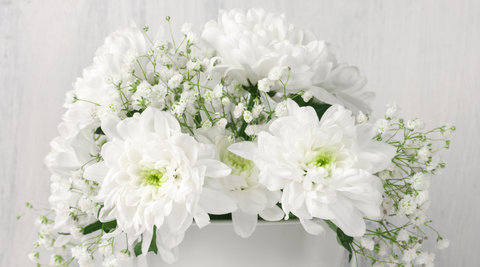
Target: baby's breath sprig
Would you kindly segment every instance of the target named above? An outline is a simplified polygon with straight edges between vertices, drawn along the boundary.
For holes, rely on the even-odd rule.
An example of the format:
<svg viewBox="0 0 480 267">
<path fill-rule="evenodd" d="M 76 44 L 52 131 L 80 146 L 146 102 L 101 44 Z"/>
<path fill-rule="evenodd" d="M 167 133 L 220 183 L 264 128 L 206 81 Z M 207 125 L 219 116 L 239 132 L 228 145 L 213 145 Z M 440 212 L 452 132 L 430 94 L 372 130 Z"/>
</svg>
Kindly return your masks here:
<svg viewBox="0 0 480 267">
<path fill-rule="evenodd" d="M 430 225 L 432 221 L 427 221 L 425 213 L 429 205 L 428 188 L 432 180 L 445 166 L 438 152 L 449 147 L 451 141 L 447 139 L 450 133 L 454 131 L 455 127 L 449 124 L 424 132 L 425 123 L 417 118 L 406 122 L 402 119 L 396 119 L 399 108 L 395 103 L 388 103 L 385 117 L 374 122 L 378 132 L 374 139 L 388 143 L 396 148 L 396 154 L 393 158 L 390 167 L 376 174 L 382 181 L 384 189 L 382 208 L 383 212 L 382 218 L 375 220 L 364 218 L 378 226 L 375 230 L 367 229 L 367 233 L 361 238 L 353 243 L 356 253 L 372 260 L 373 266 L 380 266 L 384 263 L 390 266 L 433 266 L 434 254 L 423 250 L 421 245 L 430 238 L 424 231 L 425 227 L 433 230 L 437 237 L 437 248 L 442 249 L 448 247 L 448 240 L 444 238 Z M 369 117 L 362 113 L 356 118 L 359 123 L 367 122 Z M 408 219 L 398 226 L 391 221 L 397 222 Z M 437 134 L 442 134 L 441 138 Z"/>
</svg>

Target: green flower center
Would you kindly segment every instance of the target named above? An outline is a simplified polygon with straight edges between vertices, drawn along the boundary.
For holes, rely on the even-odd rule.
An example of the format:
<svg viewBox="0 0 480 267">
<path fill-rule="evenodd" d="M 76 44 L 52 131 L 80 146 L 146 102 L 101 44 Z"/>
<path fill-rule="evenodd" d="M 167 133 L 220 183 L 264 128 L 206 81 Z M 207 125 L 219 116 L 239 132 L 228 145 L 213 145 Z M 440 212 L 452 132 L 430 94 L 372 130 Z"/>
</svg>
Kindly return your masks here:
<svg viewBox="0 0 480 267">
<path fill-rule="evenodd" d="M 330 172 L 331 171 L 335 168 L 335 165 L 336 153 L 330 153 L 324 149 L 321 149 L 316 151 L 312 151 L 313 155 L 313 159 L 309 162 L 307 163 L 307 167 L 310 168 L 316 168 L 321 167 L 325 169 Z"/>
<path fill-rule="evenodd" d="M 163 183 L 165 183 L 168 179 L 168 177 L 164 175 L 167 172 L 165 168 L 157 169 L 153 169 L 146 167 L 144 167 L 142 172 L 139 174 L 141 175 L 143 180 L 146 184 L 151 185 L 157 187 L 161 187 Z"/>
<path fill-rule="evenodd" d="M 222 162 L 232 167 L 232 174 L 240 176 L 243 172 L 244 173 L 246 174 L 246 178 L 250 176 L 252 172 L 254 167 L 254 163 L 251 161 L 228 151 L 226 151 L 223 157 Z"/>
</svg>

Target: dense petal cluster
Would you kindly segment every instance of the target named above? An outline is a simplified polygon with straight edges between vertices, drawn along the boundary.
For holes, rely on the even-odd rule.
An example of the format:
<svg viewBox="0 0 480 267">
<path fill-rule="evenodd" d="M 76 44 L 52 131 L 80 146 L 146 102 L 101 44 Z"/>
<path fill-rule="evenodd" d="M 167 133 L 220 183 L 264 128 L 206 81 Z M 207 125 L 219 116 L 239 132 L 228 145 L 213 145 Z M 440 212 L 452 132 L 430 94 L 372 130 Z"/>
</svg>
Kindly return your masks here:
<svg viewBox="0 0 480 267">
<path fill-rule="evenodd" d="M 116 219 L 120 230 L 126 233 L 131 244 L 142 235 L 144 244 L 143 250 L 146 254 L 156 226 L 157 244 L 162 247 L 160 251 L 165 261 L 172 262 L 177 256 L 175 248 L 182 241 L 185 232 L 194 220 L 201 226 L 208 224 L 207 210 L 211 213 L 219 213 L 232 212 L 236 207 L 233 201 L 223 201 L 222 194 L 211 190 L 202 190 L 205 177 L 224 177 L 230 173 L 230 168 L 214 159 L 215 152 L 207 146 L 199 143 L 191 136 L 181 132 L 180 125 L 172 115 L 149 107 L 137 118 L 131 118 L 121 121 L 112 116 L 103 121 L 102 128 L 110 141 L 105 144 L 102 150 L 103 161 L 86 169 L 85 178 L 98 182 L 101 188 L 96 200 L 105 203 L 99 220 L 106 222 Z"/>
<path fill-rule="evenodd" d="M 270 87 L 264 91 L 273 90 L 280 93 L 296 93 L 302 90 L 311 90 L 312 94 L 320 101 L 331 104 L 341 104 L 357 113 L 360 109 L 364 112 L 372 112 L 368 105 L 375 95 L 371 92 L 367 92 L 362 90 L 366 83 L 366 79 L 360 76 L 357 68 L 338 63 L 335 57 L 330 51 L 328 44 L 324 41 L 317 40 L 311 31 L 300 29 L 288 24 L 283 14 L 273 13 L 266 13 L 262 8 L 252 8 L 246 14 L 241 10 L 235 9 L 230 11 L 220 10 L 218 21 L 211 21 L 206 24 L 202 36 L 204 43 L 218 52 L 220 64 L 215 66 L 214 71 L 219 71 L 247 86 L 257 84 Z M 277 81 L 279 80 L 287 83 L 285 85 Z"/>
<path fill-rule="evenodd" d="M 65 106 L 67 110 L 59 127 L 60 136 L 51 141 L 52 150 L 44 160 L 52 175 L 50 209 L 36 221 L 40 237 L 33 245 L 51 250 L 50 266 L 67 266 L 74 261 L 81 267 L 95 266 L 100 261 L 103 266 L 118 266 L 139 254 L 158 253 L 168 264 L 178 259 L 178 247 L 193 222 L 200 228 L 209 224 L 211 215 L 231 215 L 234 231 L 241 237 L 253 235 L 259 219 L 275 221 L 297 217 L 308 233 L 321 234 L 325 230 L 314 219 L 326 220 L 344 247 L 372 259 L 375 266 L 400 264 L 399 260 L 432 266 L 435 255 L 420 249 L 426 238 L 419 226 L 430 226 L 425 212 L 429 204 L 428 188 L 445 164 L 437 151 L 450 147 L 448 137 L 456 128 L 448 124 L 423 133 L 426 124 L 417 118 L 406 122 L 398 118 L 400 108 L 393 102 L 388 104 L 385 116 L 375 121 L 371 119 L 369 103 L 374 94 L 363 89 L 367 79 L 360 76 L 357 68 L 338 62 L 326 42 L 318 40 L 311 32 L 287 24 L 284 14 L 269 14 L 260 8 L 253 8 L 246 13 L 240 10 L 220 11 L 218 21 L 208 21 L 201 35 L 205 48 L 189 22 L 182 25 L 183 41 L 163 40 L 163 27 L 154 38 L 148 35 L 149 28 L 138 29 L 134 23 L 116 30 L 97 51 L 92 66 L 88 67 L 66 95 Z M 392 228 L 387 219 L 393 215 L 409 219 L 405 225 Z M 382 226 L 364 236 L 366 230 L 364 218 L 372 219 Z M 449 241 L 438 235 L 437 248 L 448 248 Z M 41 249 L 28 256 L 39 265 Z M 396 254 L 395 247 L 403 248 L 403 258 Z M 429 134 L 443 134 L 444 139 L 432 138 Z"/>
<path fill-rule="evenodd" d="M 270 191 L 283 189 L 282 206 L 286 214 L 291 212 L 302 220 L 307 232 L 320 233 L 319 228 L 308 222 L 312 217 L 331 220 L 347 234 L 353 236 L 362 236 L 366 230 L 363 217 L 376 218 L 381 216 L 382 188 L 380 180 L 372 174 L 387 168 L 396 151 L 392 146 L 372 140 L 374 135 L 373 126 L 365 124 L 357 125 L 351 111 L 337 105 L 330 107 L 319 122 L 315 109 L 308 107 L 300 107 L 293 101 L 287 100 L 288 115 L 273 121 L 267 130 L 259 133 L 257 142 L 243 142 L 232 145 L 229 150 L 254 162 L 260 170 L 260 180 Z"/>
</svg>

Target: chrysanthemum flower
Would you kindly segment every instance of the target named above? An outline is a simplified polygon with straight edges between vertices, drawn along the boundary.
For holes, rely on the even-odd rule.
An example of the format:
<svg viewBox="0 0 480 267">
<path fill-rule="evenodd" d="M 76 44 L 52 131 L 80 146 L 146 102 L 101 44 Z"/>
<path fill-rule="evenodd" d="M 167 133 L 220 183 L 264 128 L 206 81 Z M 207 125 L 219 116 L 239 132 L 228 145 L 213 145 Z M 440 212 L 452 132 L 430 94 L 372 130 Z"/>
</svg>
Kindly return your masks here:
<svg viewBox="0 0 480 267">
<path fill-rule="evenodd" d="M 211 70 L 221 72 L 247 86 L 259 83 L 259 89 L 265 91 L 271 90 L 283 93 L 284 89 L 283 84 L 275 81 L 280 80 L 284 82 L 288 81 L 285 88 L 288 93 L 296 93 L 302 90 L 310 90 L 315 98 L 325 103 L 342 105 L 352 110 L 356 113 L 360 110 L 369 114 L 371 109 L 368 105 L 374 96 L 373 92 L 369 92 L 362 90 L 366 83 L 366 78 L 360 76 L 358 68 L 338 63 L 334 55 L 330 52 L 329 45 L 324 41 L 319 40 L 308 30 L 303 30 L 287 24 L 284 14 L 272 13 L 266 13 L 262 8 L 252 8 L 246 14 L 241 10 L 235 9 L 230 11 L 220 10 L 218 21 L 210 21 L 206 23 L 202 36 L 204 42 L 207 46 L 217 50 L 219 63 Z"/>
<path fill-rule="evenodd" d="M 117 220 L 118 230 L 126 233 L 130 243 L 143 236 L 142 252 L 146 254 L 153 235 L 154 226 L 156 226 L 157 245 L 162 258 L 170 263 L 176 260 L 178 256 L 177 246 L 183 239 L 185 231 L 192 223 L 194 218 L 198 226 L 202 227 L 209 223 L 208 213 L 219 214 L 231 212 L 236 209 L 235 203 L 229 198 L 217 191 L 202 187 L 206 176 L 215 178 L 227 176 L 231 171 L 226 165 L 214 159 L 215 151 L 209 146 L 199 143 L 191 136 L 182 132 L 179 123 L 171 114 L 152 108 L 148 108 L 137 118 L 131 118 L 121 121 L 117 117 L 111 116 L 102 122 L 102 128 L 110 141 L 103 146 L 102 155 L 104 161 L 91 166 L 85 172 L 84 177 L 97 182 L 102 186 L 96 200 L 105 204 L 100 217 L 101 221 Z"/>
<path fill-rule="evenodd" d="M 335 105 L 328 109 L 319 122 L 315 109 L 308 107 L 299 107 L 293 100 L 287 100 L 288 115 L 272 122 L 267 131 L 259 132 L 257 142 L 243 142 L 232 145 L 228 150 L 240 156 L 253 161 L 260 170 L 260 182 L 272 191 L 283 189 L 282 206 L 287 215 L 290 211 L 299 218 L 307 231 L 314 234 L 323 233 L 323 228 L 309 220 L 315 218 L 331 220 L 349 236 L 362 236 L 365 231 L 364 217 L 377 218 L 381 216 L 382 191 L 381 180 L 372 174 L 388 167 L 395 153 L 395 147 L 372 140 L 376 129 L 369 123 L 357 125 L 351 111 Z"/>
</svg>

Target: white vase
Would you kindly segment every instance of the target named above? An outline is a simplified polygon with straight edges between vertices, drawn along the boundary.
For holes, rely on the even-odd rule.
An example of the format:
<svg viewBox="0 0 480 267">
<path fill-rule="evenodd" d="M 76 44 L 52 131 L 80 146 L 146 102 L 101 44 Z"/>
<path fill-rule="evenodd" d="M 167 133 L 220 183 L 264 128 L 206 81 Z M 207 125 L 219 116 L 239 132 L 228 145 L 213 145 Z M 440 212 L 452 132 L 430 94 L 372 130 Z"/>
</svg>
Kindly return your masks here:
<svg viewBox="0 0 480 267">
<path fill-rule="evenodd" d="M 264 266 L 287 267 L 297 266 L 306 267 L 330 267 L 341 266 L 344 261 L 344 249 L 337 243 L 335 234 L 323 221 L 319 222 L 325 227 L 325 236 L 316 236 L 307 234 L 298 220 L 288 220 L 290 221 L 271 222 L 259 221 L 255 232 L 248 238 L 242 238 L 235 233 L 231 221 L 214 221 L 208 226 L 201 229 L 193 225 L 187 230 L 185 238 L 179 247 L 180 255 L 179 260 L 171 265 L 164 262 L 160 256 L 151 252 L 144 256 L 140 256 L 133 261 L 133 267 L 156 267 L 165 266 L 180 267 L 205 266 L 214 267 L 218 266 L 227 267 Z"/>
</svg>

